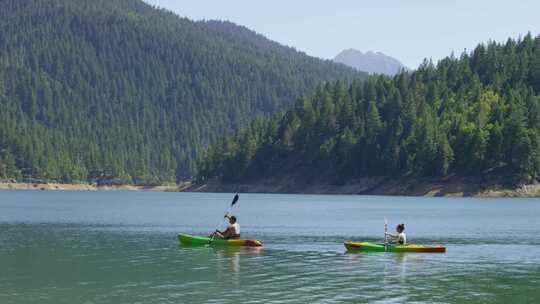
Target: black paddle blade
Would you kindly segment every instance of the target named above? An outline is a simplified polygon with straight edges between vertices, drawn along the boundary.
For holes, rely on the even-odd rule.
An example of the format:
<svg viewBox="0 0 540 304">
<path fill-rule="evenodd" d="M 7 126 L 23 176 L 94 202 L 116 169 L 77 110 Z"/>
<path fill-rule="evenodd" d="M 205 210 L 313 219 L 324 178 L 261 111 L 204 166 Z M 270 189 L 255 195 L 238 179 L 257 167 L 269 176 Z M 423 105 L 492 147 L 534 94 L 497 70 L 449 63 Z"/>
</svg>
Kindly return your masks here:
<svg viewBox="0 0 540 304">
<path fill-rule="evenodd" d="M 236 194 L 233 199 L 232 204 L 231 202 L 231 207 L 235 205 L 239 198 L 239 196 L 240 195 Z"/>
</svg>

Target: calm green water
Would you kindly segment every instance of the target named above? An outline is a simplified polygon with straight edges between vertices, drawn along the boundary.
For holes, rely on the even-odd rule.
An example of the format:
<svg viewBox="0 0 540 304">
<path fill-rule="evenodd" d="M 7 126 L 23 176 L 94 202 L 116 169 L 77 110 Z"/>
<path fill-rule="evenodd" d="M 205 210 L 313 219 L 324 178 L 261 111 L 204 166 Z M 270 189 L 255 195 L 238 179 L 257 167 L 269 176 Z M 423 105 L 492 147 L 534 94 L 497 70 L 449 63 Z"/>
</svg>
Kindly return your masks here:
<svg viewBox="0 0 540 304">
<path fill-rule="evenodd" d="M 348 303 L 401 303 L 405 302 L 446 303 L 532 303 L 540 301 L 540 199 L 463 199 L 301 195 L 242 195 L 233 212 L 239 217 L 243 237 L 262 239 L 265 245 L 261 250 L 247 249 L 183 248 L 178 245 L 175 233 L 209 234 L 215 227 L 233 196 L 228 194 L 149 193 L 133 192 L 52 192 L 0 191 L 0 303 Z M 447 254 L 344 253 L 343 240 L 381 240 L 385 215 L 394 224 L 405 221 L 410 243 L 444 243 L 449 248 Z"/>
</svg>

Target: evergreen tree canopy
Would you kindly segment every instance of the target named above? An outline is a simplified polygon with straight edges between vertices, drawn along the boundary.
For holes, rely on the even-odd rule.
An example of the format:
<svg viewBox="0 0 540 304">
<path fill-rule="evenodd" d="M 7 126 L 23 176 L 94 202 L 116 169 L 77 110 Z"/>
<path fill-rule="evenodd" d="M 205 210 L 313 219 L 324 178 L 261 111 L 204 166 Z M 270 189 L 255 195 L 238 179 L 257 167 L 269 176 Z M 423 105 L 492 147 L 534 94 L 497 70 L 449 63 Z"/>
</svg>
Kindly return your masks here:
<svg viewBox="0 0 540 304">
<path fill-rule="evenodd" d="M 245 126 L 258 115 L 267 115 L 284 109 L 301 96 L 313 91 L 319 83 L 338 80 L 348 81 L 366 76 L 345 66 L 318 59 L 271 41 L 245 28 L 228 22 L 212 21 L 195 22 L 137 0 L 0 0 L 0 178 L 26 179 L 31 178 L 58 182 L 113 180 L 120 183 L 152 184 L 173 182 L 194 172 L 195 160 L 201 148 L 240 127 Z"/>
<path fill-rule="evenodd" d="M 462 176 L 480 176 L 488 172 L 495 172 L 513 183 L 535 181 L 540 175 L 540 90 L 539 84 L 540 37 L 533 38 L 530 34 L 519 40 L 509 40 L 503 44 L 492 42 L 480 45 L 473 52 L 462 54 L 460 58 L 448 57 L 435 64 L 427 60 L 415 72 L 403 72 L 393 77 L 373 76 L 362 82 L 353 82 L 348 88 L 340 82 L 320 86 L 314 95 L 298 99 L 295 105 L 285 113 L 253 123 L 250 128 L 233 135 L 207 150 L 201 160 L 199 181 L 218 176 L 225 182 L 251 181 L 293 172 L 302 174 L 306 179 L 323 177 L 340 184 L 345 178 L 377 176 L 412 176 L 424 178 L 443 178 L 451 174 Z"/>
</svg>

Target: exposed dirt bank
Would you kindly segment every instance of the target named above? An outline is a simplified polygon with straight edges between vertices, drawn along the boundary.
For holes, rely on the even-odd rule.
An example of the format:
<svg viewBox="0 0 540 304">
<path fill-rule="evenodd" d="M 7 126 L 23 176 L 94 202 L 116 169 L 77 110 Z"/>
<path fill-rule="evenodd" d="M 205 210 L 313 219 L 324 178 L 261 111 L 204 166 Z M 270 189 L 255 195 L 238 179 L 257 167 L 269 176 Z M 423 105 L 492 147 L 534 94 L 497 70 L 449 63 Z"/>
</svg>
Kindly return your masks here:
<svg viewBox="0 0 540 304">
<path fill-rule="evenodd" d="M 452 178 L 444 181 L 420 181 L 412 179 L 391 179 L 379 177 L 355 179 L 340 185 L 333 184 L 322 181 L 312 180 L 308 182 L 290 177 L 270 178 L 247 183 L 237 183 L 233 184 L 223 183 L 215 179 L 203 184 L 194 184 L 186 183 L 181 185 L 151 186 L 117 185 L 77 184 L 45 183 L 34 183 L 0 182 L 0 189 L 17 190 L 53 190 L 76 191 L 143 191 L 176 192 L 182 191 L 191 192 L 232 192 L 255 193 L 280 193 L 303 194 L 347 194 L 378 195 L 444 197 L 540 197 L 540 184 L 523 185 L 519 187 L 513 188 L 494 183 L 480 183 L 471 179 Z"/>
<path fill-rule="evenodd" d="M 352 194 L 375 195 L 414 196 L 423 196 L 432 197 L 436 196 L 451 197 L 463 197 L 467 196 L 486 197 L 540 197 L 540 185 L 534 184 L 513 188 L 492 182 L 479 182 L 472 179 L 452 178 L 442 181 L 421 181 L 407 178 L 391 179 L 379 177 L 355 179 L 340 185 L 331 184 L 326 182 L 317 180 L 305 181 L 289 177 L 282 178 L 272 178 L 246 183 L 226 184 L 215 179 L 203 184 L 196 184 L 189 187 L 185 191 L 200 192 L 233 192 L 256 193 L 327 194 Z"/>
</svg>

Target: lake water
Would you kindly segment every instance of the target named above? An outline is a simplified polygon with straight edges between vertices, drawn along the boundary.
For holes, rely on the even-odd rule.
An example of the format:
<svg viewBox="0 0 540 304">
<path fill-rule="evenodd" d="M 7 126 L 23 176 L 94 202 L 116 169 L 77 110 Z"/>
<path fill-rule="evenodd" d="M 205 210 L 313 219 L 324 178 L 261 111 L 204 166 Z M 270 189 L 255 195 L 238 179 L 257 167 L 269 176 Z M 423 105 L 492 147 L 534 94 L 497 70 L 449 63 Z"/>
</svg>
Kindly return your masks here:
<svg viewBox="0 0 540 304">
<path fill-rule="evenodd" d="M 242 194 L 232 213 L 238 216 L 244 238 L 255 238 L 264 241 L 263 249 L 242 249 L 197 247 L 182 248 L 175 237 L 177 232 L 205 235 L 214 230 L 232 198 L 232 194 L 202 194 L 180 193 L 0 191 L 0 303 L 327 303 L 536 303 L 540 302 L 540 199 L 413 198 L 364 196 Z M 379 241 L 383 238 L 385 216 L 392 227 L 404 221 L 409 243 L 446 244 L 448 252 L 444 254 L 346 253 L 342 242 L 349 239 Z"/>
</svg>

